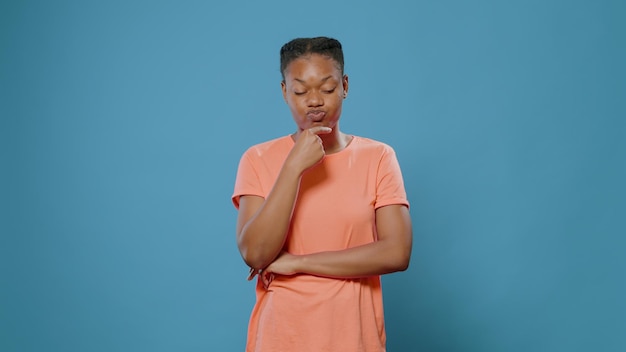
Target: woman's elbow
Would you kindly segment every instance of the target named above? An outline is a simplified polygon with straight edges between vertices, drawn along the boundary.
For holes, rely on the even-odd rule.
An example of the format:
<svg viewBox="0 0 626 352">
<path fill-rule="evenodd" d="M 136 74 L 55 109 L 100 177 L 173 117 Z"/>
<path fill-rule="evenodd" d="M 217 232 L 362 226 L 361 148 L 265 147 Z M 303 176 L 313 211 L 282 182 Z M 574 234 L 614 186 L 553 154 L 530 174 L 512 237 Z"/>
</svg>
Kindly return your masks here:
<svg viewBox="0 0 626 352">
<path fill-rule="evenodd" d="M 394 269 L 395 272 L 400 272 L 405 271 L 409 268 L 410 260 L 410 256 L 402 256 L 395 262 Z"/>
<path fill-rule="evenodd" d="M 410 247 L 406 248 L 402 248 L 399 252 L 395 257 L 394 264 L 394 270 L 395 272 L 399 272 L 406 271 L 409 267 L 410 263 L 411 253 Z"/>
<path fill-rule="evenodd" d="M 240 246 L 239 249 L 242 258 L 246 265 L 251 268 L 256 269 L 262 269 L 264 268 L 264 264 L 262 260 L 259 255 L 255 255 L 252 251 L 247 250 L 247 249 Z"/>
<path fill-rule="evenodd" d="M 246 246 L 239 245 L 239 250 L 242 258 L 246 265 L 251 268 L 259 270 L 259 269 L 263 269 L 269 265 L 273 259 L 273 258 L 259 250 L 250 250 L 250 248 Z"/>
</svg>

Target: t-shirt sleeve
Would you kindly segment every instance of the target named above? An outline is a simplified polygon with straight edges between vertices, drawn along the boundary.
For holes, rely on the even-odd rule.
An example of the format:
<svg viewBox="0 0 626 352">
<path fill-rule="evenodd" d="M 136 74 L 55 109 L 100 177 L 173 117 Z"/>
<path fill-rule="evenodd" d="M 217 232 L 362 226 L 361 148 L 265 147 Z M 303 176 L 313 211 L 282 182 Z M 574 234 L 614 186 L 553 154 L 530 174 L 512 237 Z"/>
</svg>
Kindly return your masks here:
<svg viewBox="0 0 626 352">
<path fill-rule="evenodd" d="M 376 209 L 387 205 L 398 204 L 409 206 L 409 203 L 407 198 L 400 166 L 396 157 L 395 151 L 390 146 L 385 146 L 385 148 L 379 163 L 377 175 L 377 181 L 376 200 L 374 206 Z"/>
<path fill-rule="evenodd" d="M 253 161 L 250 155 L 250 151 L 246 151 L 241 158 L 239 164 L 233 194 L 231 199 L 235 208 L 239 209 L 239 200 L 242 195 L 250 195 L 263 196 L 263 192 L 258 173 L 255 168 Z"/>
</svg>

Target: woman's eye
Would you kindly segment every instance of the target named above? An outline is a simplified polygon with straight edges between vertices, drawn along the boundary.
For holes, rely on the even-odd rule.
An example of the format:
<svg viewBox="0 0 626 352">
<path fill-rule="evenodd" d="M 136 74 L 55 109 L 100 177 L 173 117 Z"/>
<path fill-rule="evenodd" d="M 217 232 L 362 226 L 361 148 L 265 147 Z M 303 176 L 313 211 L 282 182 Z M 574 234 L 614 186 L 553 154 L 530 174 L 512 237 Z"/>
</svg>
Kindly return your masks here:
<svg viewBox="0 0 626 352">
<path fill-rule="evenodd" d="M 302 92 L 296 91 L 293 93 L 296 95 L 303 95 L 307 92 Z"/>
<path fill-rule="evenodd" d="M 323 93 L 328 94 L 330 94 L 334 92 L 335 88 L 327 90 L 323 90 Z"/>
</svg>

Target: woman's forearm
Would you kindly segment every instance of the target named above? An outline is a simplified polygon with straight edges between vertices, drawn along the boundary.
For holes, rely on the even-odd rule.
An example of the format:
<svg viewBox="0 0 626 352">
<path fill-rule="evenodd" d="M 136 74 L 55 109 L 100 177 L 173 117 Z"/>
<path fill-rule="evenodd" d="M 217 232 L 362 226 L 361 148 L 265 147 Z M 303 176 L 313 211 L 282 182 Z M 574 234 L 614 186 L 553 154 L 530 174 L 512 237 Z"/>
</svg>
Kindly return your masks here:
<svg viewBox="0 0 626 352">
<path fill-rule="evenodd" d="M 399 271 L 403 271 L 407 269 L 410 261 L 410 243 L 406 244 L 399 243 L 386 240 L 388 241 L 379 241 L 368 244 L 339 251 L 335 251 L 323 252 L 299 256 L 295 257 L 295 271 L 300 273 L 337 278 L 356 278 L 390 273 Z"/>
<path fill-rule="evenodd" d="M 294 255 L 287 253 L 283 253 L 267 268 L 266 272 L 281 275 L 289 275 L 301 273 L 336 278 L 356 278 L 377 275 L 406 270 L 409 264 L 412 247 L 412 228 L 408 208 L 402 205 L 391 205 L 377 209 L 376 214 L 378 240 L 368 244 L 337 251 L 329 251 L 303 255 Z"/>
</svg>

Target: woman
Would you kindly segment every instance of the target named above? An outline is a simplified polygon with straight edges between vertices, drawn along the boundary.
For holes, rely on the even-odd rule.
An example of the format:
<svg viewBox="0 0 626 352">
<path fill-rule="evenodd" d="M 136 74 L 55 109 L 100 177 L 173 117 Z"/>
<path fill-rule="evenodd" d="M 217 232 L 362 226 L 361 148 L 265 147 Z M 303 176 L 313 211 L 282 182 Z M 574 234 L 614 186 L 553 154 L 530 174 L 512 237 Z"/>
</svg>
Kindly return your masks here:
<svg viewBox="0 0 626 352">
<path fill-rule="evenodd" d="M 408 267 L 411 253 L 412 232 L 407 199 L 399 166 L 392 148 L 383 143 L 341 132 L 339 125 L 343 102 L 348 92 L 348 76 L 344 74 L 344 62 L 341 44 L 331 37 L 293 39 L 281 48 L 282 93 L 296 124 L 296 132 L 252 147 L 241 157 L 232 200 L 238 209 L 237 244 L 244 260 L 251 268 L 250 280 L 258 273 L 256 289 L 257 299 L 251 317 L 248 332 L 247 351 L 340 351 L 353 352 L 385 351 L 386 336 L 384 326 L 380 275 L 404 270 Z"/>
</svg>

